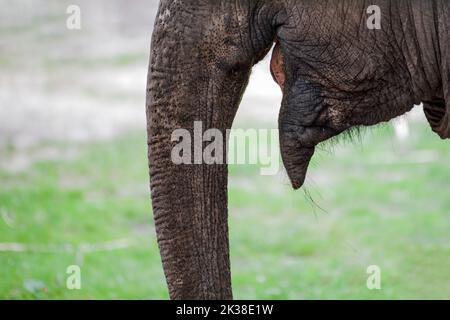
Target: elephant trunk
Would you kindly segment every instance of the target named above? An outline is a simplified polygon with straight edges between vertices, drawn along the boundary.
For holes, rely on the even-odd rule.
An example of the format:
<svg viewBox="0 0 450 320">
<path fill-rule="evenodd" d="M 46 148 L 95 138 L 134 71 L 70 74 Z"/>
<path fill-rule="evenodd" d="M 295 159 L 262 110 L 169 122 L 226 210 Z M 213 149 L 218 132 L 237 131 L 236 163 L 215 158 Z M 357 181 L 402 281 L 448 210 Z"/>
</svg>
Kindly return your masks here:
<svg viewBox="0 0 450 320">
<path fill-rule="evenodd" d="M 222 145 L 223 160 L 210 165 L 203 161 L 201 154 L 205 144 L 198 141 L 206 130 L 214 128 L 226 138 L 226 130 L 231 128 L 240 100 L 248 81 L 252 65 L 270 49 L 271 38 L 268 42 L 268 47 L 257 54 L 253 52 L 240 52 L 240 32 L 229 32 L 230 25 L 235 29 L 243 25 L 243 30 L 248 30 L 248 23 L 241 11 L 243 7 L 235 8 L 236 3 L 231 1 L 222 2 L 220 6 L 213 2 L 204 0 L 174 1 L 161 0 L 153 34 L 147 93 L 147 120 L 149 161 L 153 211 L 158 243 L 171 299 L 232 299 L 227 216 L 227 185 L 226 140 Z M 191 154 L 195 156 L 190 163 L 175 164 L 172 158 L 174 147 L 180 141 L 173 141 L 172 134 L 179 128 L 190 134 L 192 144 L 183 156 Z M 201 122 L 202 132 L 195 132 L 196 122 Z"/>
<path fill-rule="evenodd" d="M 234 108 L 236 101 L 228 101 L 228 105 L 219 106 L 216 98 L 220 96 L 218 92 L 213 95 L 213 79 L 200 70 L 198 53 L 192 44 L 199 36 L 197 29 L 177 24 L 178 19 L 172 15 L 169 5 L 162 4 L 153 37 L 152 54 L 149 73 L 147 100 L 148 144 L 153 211 L 158 243 L 171 299 L 232 299 L 231 286 L 227 221 L 227 165 L 183 164 L 176 164 L 172 161 L 171 154 L 176 142 L 172 141 L 172 133 L 178 129 L 186 129 L 194 138 L 193 129 L 194 121 L 201 121 L 204 128 L 217 128 L 223 130 L 232 125 L 232 112 L 226 112 L 224 108 Z M 165 14 L 168 21 L 163 21 Z"/>
</svg>

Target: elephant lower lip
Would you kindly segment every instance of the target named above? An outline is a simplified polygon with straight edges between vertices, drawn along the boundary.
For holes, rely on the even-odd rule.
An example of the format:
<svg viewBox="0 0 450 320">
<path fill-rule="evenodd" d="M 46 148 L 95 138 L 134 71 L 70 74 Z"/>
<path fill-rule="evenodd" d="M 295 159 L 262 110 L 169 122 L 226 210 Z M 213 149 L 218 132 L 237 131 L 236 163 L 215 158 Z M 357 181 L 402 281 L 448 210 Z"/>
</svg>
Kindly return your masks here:
<svg viewBox="0 0 450 320">
<path fill-rule="evenodd" d="M 443 139 L 450 139 L 450 110 L 446 110 L 446 101 L 439 99 L 430 102 L 424 103 L 424 111 L 427 119 L 433 131 L 439 135 Z"/>
<path fill-rule="evenodd" d="M 301 148 L 292 150 L 296 153 L 294 154 L 289 154 L 289 150 L 287 156 L 284 157 L 285 167 L 293 188 L 296 190 L 301 188 L 305 182 L 307 170 L 311 159 L 314 153 L 315 148 Z"/>
<path fill-rule="evenodd" d="M 283 162 L 293 188 L 298 189 L 302 187 L 305 182 L 307 171 L 311 160 L 314 154 L 316 146 L 320 143 L 327 140 L 340 133 L 338 130 L 329 127 L 317 126 L 309 126 L 307 127 L 293 124 L 289 121 L 282 119 L 280 121 L 280 145 Z"/>
<path fill-rule="evenodd" d="M 450 139 L 450 117 L 448 113 L 447 113 L 442 120 L 440 124 L 436 129 L 436 133 L 443 139 Z"/>
<path fill-rule="evenodd" d="M 280 133 L 280 141 L 281 153 L 284 165 L 289 178 L 294 189 L 298 189 L 302 187 L 305 181 L 306 176 L 308 167 L 311 159 L 314 153 L 315 147 L 307 147 L 303 146 L 299 140 L 292 135 Z"/>
</svg>

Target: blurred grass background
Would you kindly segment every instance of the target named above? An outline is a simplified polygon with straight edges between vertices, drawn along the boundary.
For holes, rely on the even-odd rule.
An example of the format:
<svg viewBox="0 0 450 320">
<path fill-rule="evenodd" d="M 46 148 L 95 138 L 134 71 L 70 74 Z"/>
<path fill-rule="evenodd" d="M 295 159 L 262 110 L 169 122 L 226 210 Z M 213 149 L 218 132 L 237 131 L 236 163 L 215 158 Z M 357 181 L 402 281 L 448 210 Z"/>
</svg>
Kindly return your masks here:
<svg viewBox="0 0 450 320">
<path fill-rule="evenodd" d="M 259 176 L 259 166 L 230 166 L 230 230 L 233 284 L 236 298 L 277 299 L 371 299 L 450 298 L 450 245 L 450 210 L 448 161 L 450 153 L 445 142 L 438 141 L 424 125 L 416 125 L 408 146 L 415 150 L 429 150 L 435 158 L 427 163 L 421 163 L 418 151 L 397 154 L 392 147 L 392 129 L 386 126 L 370 131 L 360 144 L 337 147 L 336 153 L 320 152 L 314 162 L 307 188 L 317 205 L 313 204 L 301 191 L 295 192 L 277 176 Z M 38 161 L 25 171 L 14 174 L 0 170 L 0 211 L 10 222 L 0 221 L 1 242 L 26 244 L 29 248 L 24 252 L 0 252 L 0 298 L 128 298 L 143 299 L 168 298 L 155 239 L 149 199 L 145 131 L 123 134 L 112 141 L 67 146 L 54 144 L 61 154 L 66 154 L 70 148 L 77 148 L 77 154 L 69 159 Z M 82 272 L 82 290 L 67 290 L 65 286 L 67 265 L 80 264 Z M 369 291 L 366 287 L 366 268 L 374 263 L 382 269 L 382 290 Z M 126 239 L 126 246 L 109 251 L 83 252 L 83 247 L 116 239 Z"/>
<path fill-rule="evenodd" d="M 117 0 L 83 1 L 0 0 L 1 11 L 0 28 L 1 65 L 0 82 L 0 299 L 164 299 L 168 297 L 155 236 L 149 195 L 144 102 L 149 40 L 157 1 L 138 0 L 131 6 Z M 260 176 L 260 166 L 230 166 L 229 198 L 231 255 L 234 295 L 239 299 L 450 299 L 450 179 L 448 142 L 439 140 L 421 118 L 411 122 L 411 134 L 407 140 L 397 140 L 390 124 L 368 130 L 358 142 L 323 146 L 314 159 L 304 191 L 292 191 L 284 175 Z M 275 128 L 279 95 L 267 93 L 277 89 L 270 78 L 266 61 L 257 67 L 234 128 Z M 66 6 L 77 3 L 82 9 L 84 27 L 79 32 L 65 29 Z M 79 264 L 82 272 L 82 290 L 66 289 L 66 267 Z M 369 291 L 366 286 L 368 265 L 378 265 L 382 272 L 382 290 Z"/>
</svg>

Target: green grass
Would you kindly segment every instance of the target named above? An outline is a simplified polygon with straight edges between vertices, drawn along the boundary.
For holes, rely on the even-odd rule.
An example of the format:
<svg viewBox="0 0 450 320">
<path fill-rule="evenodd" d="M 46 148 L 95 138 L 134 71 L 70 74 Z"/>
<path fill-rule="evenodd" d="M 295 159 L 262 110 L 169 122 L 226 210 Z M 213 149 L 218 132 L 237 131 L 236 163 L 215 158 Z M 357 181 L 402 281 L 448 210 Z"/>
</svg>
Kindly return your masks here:
<svg viewBox="0 0 450 320">
<path fill-rule="evenodd" d="M 230 166 L 230 235 L 234 294 L 237 299 L 373 299 L 450 298 L 450 196 L 449 142 L 440 141 L 423 124 L 415 126 L 411 139 L 404 146 L 395 141 L 390 127 L 381 127 L 368 132 L 361 143 L 338 146 L 334 154 L 323 150 L 315 156 L 306 187 L 314 202 L 301 191 L 293 192 L 284 178 L 259 175 L 257 166 Z M 83 144 L 48 143 L 44 146 L 72 156 L 54 160 L 39 161 L 19 173 L 0 171 L 0 243 L 21 243 L 31 250 L 23 252 L 0 252 L 0 298 L 17 299 L 107 299 L 112 298 L 156 299 L 168 297 L 155 238 L 149 197 L 145 132 L 121 136 L 112 141 Z M 82 272 L 82 290 L 66 290 L 66 268 L 73 264 L 80 265 Z M 382 290 L 369 291 L 366 286 L 366 267 L 377 264 L 382 270 Z M 87 252 L 85 247 L 126 238 L 129 246 L 108 251 Z M 5 161 L 17 151 L 10 147 L 5 154 Z"/>
<path fill-rule="evenodd" d="M 152 223 L 148 186 L 145 137 L 134 135 L 117 139 L 110 143 L 95 143 L 87 145 L 55 146 L 62 154 L 69 148 L 77 149 L 74 159 L 53 161 L 41 161 L 25 172 L 17 174 L 0 173 L 0 210 L 7 212 L 13 222 L 8 225 L 0 220 L 0 242 L 17 242 L 30 245 L 39 245 L 50 248 L 48 252 L 0 252 L 1 277 L 0 286 L 0 298 L 167 298 Z M 79 249 L 81 245 L 102 243 L 127 238 L 131 244 L 128 248 L 105 252 L 86 253 Z M 82 290 L 65 290 L 67 266 L 81 264 L 82 276 Z M 32 279 L 43 285 L 42 290 L 27 290 L 26 286 Z M 71 247 L 61 252 L 58 248 Z"/>
</svg>

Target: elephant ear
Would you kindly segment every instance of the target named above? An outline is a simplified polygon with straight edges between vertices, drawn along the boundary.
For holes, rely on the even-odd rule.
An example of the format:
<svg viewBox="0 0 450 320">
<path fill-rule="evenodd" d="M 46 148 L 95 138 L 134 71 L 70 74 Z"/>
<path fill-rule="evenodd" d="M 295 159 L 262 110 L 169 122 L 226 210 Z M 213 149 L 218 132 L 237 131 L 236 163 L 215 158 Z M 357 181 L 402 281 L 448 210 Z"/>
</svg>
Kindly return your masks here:
<svg viewBox="0 0 450 320">
<path fill-rule="evenodd" d="M 449 12 L 450 8 L 450 2 L 444 0 L 440 5 L 444 11 L 440 12 L 439 27 L 439 33 L 441 60 L 442 92 L 442 97 L 429 102 L 424 102 L 424 112 L 434 132 L 435 132 L 443 139 L 450 139 L 450 23 L 443 13 L 444 12 Z"/>
</svg>

